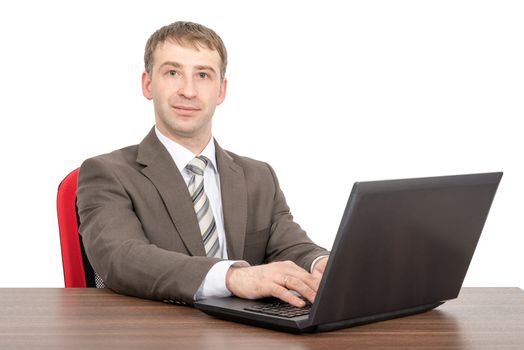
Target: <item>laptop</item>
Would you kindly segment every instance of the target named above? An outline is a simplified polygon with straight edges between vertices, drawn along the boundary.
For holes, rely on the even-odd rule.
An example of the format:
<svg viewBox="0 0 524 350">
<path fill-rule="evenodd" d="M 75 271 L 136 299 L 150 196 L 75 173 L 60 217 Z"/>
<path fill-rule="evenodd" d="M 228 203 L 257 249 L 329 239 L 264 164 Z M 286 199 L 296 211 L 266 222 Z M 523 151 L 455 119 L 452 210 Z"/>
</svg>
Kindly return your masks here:
<svg viewBox="0 0 524 350">
<path fill-rule="evenodd" d="M 502 176 L 502 172 L 367 182 L 355 182 L 349 198 L 314 303 L 303 309 L 293 307 L 274 298 L 247 300 L 235 297 L 223 298 L 212 298 L 196 302 L 195 307 L 208 314 L 223 319 L 287 332 L 298 333 L 327 331 L 400 317 L 428 311 L 451 299 L 457 298 L 487 217 L 493 199 Z"/>
</svg>

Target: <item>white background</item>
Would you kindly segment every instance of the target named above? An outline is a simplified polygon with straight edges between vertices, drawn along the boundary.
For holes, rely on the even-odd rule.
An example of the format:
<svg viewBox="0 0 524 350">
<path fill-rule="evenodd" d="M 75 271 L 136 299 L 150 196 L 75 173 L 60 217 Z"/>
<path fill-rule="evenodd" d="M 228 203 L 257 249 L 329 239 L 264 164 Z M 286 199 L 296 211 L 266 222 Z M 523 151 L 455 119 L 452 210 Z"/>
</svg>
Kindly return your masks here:
<svg viewBox="0 0 524 350">
<path fill-rule="evenodd" d="M 269 162 L 275 169 L 296 219 L 317 243 L 330 248 L 353 181 L 497 171 L 505 172 L 465 282 L 465 286 L 524 286 L 522 205 L 524 176 L 522 128 L 519 120 L 524 114 L 524 5 L 519 1 L 262 1 L 164 1 L 125 2 L 101 1 L 19 1 L 0 4 L 0 126 L 0 178 L 0 287 L 62 287 L 63 283 L 60 248 L 56 216 L 56 189 L 62 178 L 86 158 L 140 142 L 153 124 L 152 104 L 142 96 L 140 86 L 144 44 L 153 30 L 179 19 L 203 23 L 221 34 L 229 51 L 228 96 L 214 117 L 214 134 L 223 147 L 243 155 Z M 333 180 L 341 190 L 326 190 L 325 183 Z"/>
</svg>

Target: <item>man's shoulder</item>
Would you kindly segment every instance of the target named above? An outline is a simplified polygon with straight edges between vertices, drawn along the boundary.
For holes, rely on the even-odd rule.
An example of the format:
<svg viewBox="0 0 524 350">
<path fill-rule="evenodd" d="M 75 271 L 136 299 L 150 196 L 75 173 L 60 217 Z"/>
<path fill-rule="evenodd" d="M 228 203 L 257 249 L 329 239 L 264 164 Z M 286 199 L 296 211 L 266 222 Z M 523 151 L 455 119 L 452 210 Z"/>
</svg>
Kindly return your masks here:
<svg viewBox="0 0 524 350">
<path fill-rule="evenodd" d="M 229 156 L 234 162 L 240 166 L 245 169 L 268 169 L 270 165 L 266 162 L 248 157 L 239 155 L 235 153 L 228 150 L 224 150 L 224 151 L 228 157 Z"/>
<path fill-rule="evenodd" d="M 133 145 L 118 149 L 111 152 L 91 157 L 85 160 L 80 168 L 81 170 L 87 168 L 94 166 L 101 167 L 107 167 L 115 169 L 119 169 L 132 167 L 136 167 L 136 162 L 138 151 L 138 145 Z"/>
</svg>

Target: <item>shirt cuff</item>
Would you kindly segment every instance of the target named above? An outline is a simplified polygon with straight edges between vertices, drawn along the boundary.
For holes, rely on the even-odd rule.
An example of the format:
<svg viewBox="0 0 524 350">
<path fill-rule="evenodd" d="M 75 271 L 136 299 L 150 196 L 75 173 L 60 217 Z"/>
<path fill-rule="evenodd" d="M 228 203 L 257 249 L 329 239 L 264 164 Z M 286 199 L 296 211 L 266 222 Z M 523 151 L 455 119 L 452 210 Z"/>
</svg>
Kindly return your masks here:
<svg viewBox="0 0 524 350">
<path fill-rule="evenodd" d="M 312 263 L 311 264 L 310 269 L 310 273 L 312 273 L 317 262 L 323 258 L 326 258 L 330 256 L 326 254 L 327 255 L 322 255 L 314 259 Z"/>
<path fill-rule="evenodd" d="M 246 261 L 222 260 L 213 265 L 211 269 L 208 272 L 205 278 L 194 296 L 195 301 L 213 297 L 227 297 L 233 294 L 226 288 L 226 276 L 228 269 L 232 266 L 238 267 L 247 266 L 251 266 Z"/>
</svg>

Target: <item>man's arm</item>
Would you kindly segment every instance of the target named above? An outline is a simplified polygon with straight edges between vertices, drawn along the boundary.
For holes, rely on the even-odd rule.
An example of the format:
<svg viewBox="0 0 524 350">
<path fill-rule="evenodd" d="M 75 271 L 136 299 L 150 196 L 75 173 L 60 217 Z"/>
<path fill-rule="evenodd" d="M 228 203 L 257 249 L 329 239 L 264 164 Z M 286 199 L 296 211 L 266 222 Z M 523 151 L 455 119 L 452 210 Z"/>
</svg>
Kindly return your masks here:
<svg viewBox="0 0 524 350">
<path fill-rule="evenodd" d="M 94 269 L 102 278 L 108 287 L 120 293 L 156 300 L 181 300 L 192 305 L 194 296 L 209 270 L 219 259 L 197 256 L 193 256 L 160 248 L 149 241 L 134 210 L 134 203 L 128 190 L 121 179 L 122 173 L 115 170 L 115 166 L 107 159 L 97 157 L 85 161 L 80 170 L 77 202 L 80 221 L 80 230 L 87 255 Z"/>
</svg>

